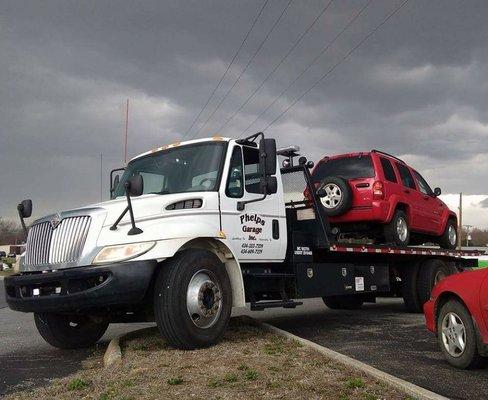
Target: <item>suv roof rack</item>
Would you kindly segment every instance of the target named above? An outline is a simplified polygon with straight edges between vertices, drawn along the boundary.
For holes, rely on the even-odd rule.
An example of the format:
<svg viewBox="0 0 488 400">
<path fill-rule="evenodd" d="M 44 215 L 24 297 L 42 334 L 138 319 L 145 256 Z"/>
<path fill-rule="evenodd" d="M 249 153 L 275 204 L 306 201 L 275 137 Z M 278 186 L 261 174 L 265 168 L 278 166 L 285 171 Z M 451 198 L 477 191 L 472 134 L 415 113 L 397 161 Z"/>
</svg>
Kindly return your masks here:
<svg viewBox="0 0 488 400">
<path fill-rule="evenodd" d="M 372 149 L 371 152 L 377 153 L 380 154 L 385 155 L 394 159 L 401 162 L 401 163 L 406 164 L 403 160 L 397 157 L 390 154 L 376 149 Z"/>
</svg>

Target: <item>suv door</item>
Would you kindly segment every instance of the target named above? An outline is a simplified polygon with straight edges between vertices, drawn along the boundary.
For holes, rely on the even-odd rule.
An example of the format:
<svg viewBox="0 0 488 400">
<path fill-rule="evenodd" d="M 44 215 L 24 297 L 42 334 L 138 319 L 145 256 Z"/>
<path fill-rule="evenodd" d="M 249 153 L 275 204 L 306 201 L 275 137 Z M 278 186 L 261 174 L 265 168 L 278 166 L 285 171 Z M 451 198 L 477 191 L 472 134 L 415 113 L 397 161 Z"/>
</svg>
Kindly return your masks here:
<svg viewBox="0 0 488 400">
<path fill-rule="evenodd" d="M 222 229 L 226 236 L 229 243 L 239 260 L 244 262 L 277 261 L 283 260 L 285 256 L 287 238 L 286 233 L 286 220 L 282 184 L 278 168 L 277 176 L 278 188 L 277 193 L 269 195 L 263 200 L 246 204 L 243 212 L 236 209 L 239 201 L 259 199 L 263 196 L 260 189 L 259 160 L 259 152 L 257 148 L 235 145 L 231 151 L 230 159 L 227 164 L 228 168 L 227 180 L 223 180 L 221 194 L 221 217 Z"/>
<path fill-rule="evenodd" d="M 423 201 L 421 207 L 422 214 L 425 226 L 425 230 L 433 233 L 437 233 L 440 229 L 441 219 L 443 211 L 444 206 L 442 202 L 434 196 L 433 191 L 425 180 L 417 171 L 413 170 L 416 181 Z"/>
<path fill-rule="evenodd" d="M 402 186 L 403 198 L 406 203 L 410 206 L 410 220 L 409 222 L 411 227 L 422 230 L 424 224 L 422 220 L 422 213 L 420 209 L 421 201 L 422 200 L 416 186 L 415 181 L 411 172 L 409 168 L 404 164 L 396 162 L 396 167 L 398 171 L 402 182 Z"/>
</svg>

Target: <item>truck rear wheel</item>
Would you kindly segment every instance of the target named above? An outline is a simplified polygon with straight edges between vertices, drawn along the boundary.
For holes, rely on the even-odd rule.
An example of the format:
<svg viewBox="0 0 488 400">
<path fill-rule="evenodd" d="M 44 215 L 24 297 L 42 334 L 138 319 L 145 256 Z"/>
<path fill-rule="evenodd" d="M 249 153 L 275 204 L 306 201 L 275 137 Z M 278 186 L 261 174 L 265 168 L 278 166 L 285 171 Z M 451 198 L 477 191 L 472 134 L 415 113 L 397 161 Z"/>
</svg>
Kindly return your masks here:
<svg viewBox="0 0 488 400">
<path fill-rule="evenodd" d="M 326 296 L 322 297 L 323 300 L 326 306 L 331 309 L 340 309 L 349 310 L 360 309 L 363 304 L 363 300 L 357 296 L 351 295 L 343 295 L 341 296 Z"/>
<path fill-rule="evenodd" d="M 232 305 L 232 294 L 230 282 L 225 267 L 215 255 L 205 250 L 195 249 L 189 249 L 179 254 L 162 266 L 155 284 L 154 295 L 154 310 L 156 322 L 161 335 L 166 339 L 171 346 L 183 349 L 192 349 L 210 346 L 218 342 L 226 330 L 230 317 Z"/>
<path fill-rule="evenodd" d="M 425 261 L 424 261 L 420 267 L 417 284 L 419 300 L 420 304 L 422 305 L 430 299 L 432 288 L 440 281 L 448 276 L 458 272 L 454 266 L 445 263 L 438 259 L 430 259 Z"/>
<path fill-rule="evenodd" d="M 86 316 L 69 315 L 52 313 L 35 313 L 34 318 L 37 329 L 40 334 L 46 342 L 55 347 L 62 349 L 75 349 L 89 347 L 95 344 L 103 335 L 107 329 L 109 323 L 97 323 L 91 320 Z"/>
<path fill-rule="evenodd" d="M 422 312 L 422 305 L 419 300 L 418 287 L 417 283 L 418 279 L 419 266 L 418 263 L 413 263 L 410 265 L 404 265 L 401 270 L 402 290 L 402 296 L 404 301 L 405 307 L 408 312 L 417 313 Z"/>
</svg>

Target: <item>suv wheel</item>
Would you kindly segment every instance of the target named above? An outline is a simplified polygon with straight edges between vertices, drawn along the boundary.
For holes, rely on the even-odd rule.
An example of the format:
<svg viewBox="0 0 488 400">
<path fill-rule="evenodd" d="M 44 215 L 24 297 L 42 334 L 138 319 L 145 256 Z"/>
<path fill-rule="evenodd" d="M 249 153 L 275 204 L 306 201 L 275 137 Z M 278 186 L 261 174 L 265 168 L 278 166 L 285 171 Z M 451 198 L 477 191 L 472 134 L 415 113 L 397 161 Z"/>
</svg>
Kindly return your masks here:
<svg viewBox="0 0 488 400">
<path fill-rule="evenodd" d="M 406 246 L 409 244 L 410 234 L 410 229 L 407 217 L 405 213 L 401 210 L 396 210 L 394 215 L 390 222 L 384 228 L 384 232 L 385 238 L 387 243 L 393 243 L 400 246 Z"/>
<path fill-rule="evenodd" d="M 438 242 L 441 247 L 447 249 L 455 249 L 457 244 L 457 225 L 454 219 L 449 219 L 447 223 L 443 234 L 439 238 Z"/>
<path fill-rule="evenodd" d="M 348 182 L 343 178 L 332 176 L 323 178 L 320 190 L 321 191 L 320 200 L 324 208 L 326 215 L 331 216 L 337 216 L 343 214 L 351 208 L 352 200 L 352 192 Z"/>
</svg>

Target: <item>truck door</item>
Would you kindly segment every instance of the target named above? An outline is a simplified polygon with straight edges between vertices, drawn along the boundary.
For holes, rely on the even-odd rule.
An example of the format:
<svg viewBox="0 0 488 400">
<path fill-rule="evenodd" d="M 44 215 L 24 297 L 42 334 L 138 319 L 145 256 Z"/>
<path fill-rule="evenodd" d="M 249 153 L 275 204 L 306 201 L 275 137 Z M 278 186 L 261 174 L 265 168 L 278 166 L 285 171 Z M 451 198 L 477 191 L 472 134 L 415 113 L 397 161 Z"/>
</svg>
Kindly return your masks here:
<svg viewBox="0 0 488 400">
<path fill-rule="evenodd" d="M 227 176 L 223 176 L 220 194 L 222 229 L 233 250 L 242 262 L 282 261 L 285 257 L 287 236 L 286 235 L 286 219 L 282 191 L 282 184 L 278 169 L 277 175 L 278 185 L 277 193 L 269 195 L 263 200 L 246 204 L 243 212 L 237 209 L 238 202 L 257 199 L 263 196 L 260 192 L 259 153 L 257 148 L 246 146 L 235 145 L 230 151 L 226 164 Z"/>
</svg>

